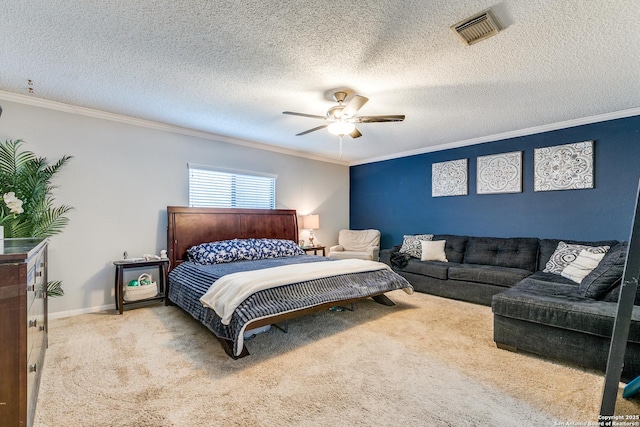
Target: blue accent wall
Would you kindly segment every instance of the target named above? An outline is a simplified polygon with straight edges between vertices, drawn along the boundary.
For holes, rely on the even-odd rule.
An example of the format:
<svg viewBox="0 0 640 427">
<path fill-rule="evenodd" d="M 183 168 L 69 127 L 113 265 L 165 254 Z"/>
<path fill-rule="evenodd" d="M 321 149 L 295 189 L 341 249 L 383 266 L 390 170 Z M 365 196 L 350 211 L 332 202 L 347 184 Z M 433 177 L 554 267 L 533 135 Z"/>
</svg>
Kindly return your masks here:
<svg viewBox="0 0 640 427">
<path fill-rule="evenodd" d="M 633 216 L 640 172 L 640 115 L 498 141 L 355 166 L 350 167 L 350 228 L 355 229 L 375 228 L 380 230 L 382 235 L 381 247 L 386 248 L 401 243 L 403 234 L 428 233 L 500 237 L 530 237 L 567 239 L 591 241 L 611 239 L 628 240 Z M 594 140 L 594 189 L 534 192 L 533 155 L 536 148 L 586 141 Z M 523 150 L 523 193 L 476 195 L 476 157 Z M 468 158 L 469 170 L 469 195 L 431 198 L 431 163 Z"/>
</svg>

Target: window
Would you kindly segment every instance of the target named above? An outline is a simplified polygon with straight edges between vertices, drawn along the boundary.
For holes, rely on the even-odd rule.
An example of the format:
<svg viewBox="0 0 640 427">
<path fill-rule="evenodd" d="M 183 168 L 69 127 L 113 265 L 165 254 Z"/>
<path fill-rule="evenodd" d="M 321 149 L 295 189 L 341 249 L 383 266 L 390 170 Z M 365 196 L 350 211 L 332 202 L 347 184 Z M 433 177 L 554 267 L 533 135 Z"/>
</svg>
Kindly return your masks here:
<svg viewBox="0 0 640 427">
<path fill-rule="evenodd" d="M 275 187 L 276 175 L 211 167 L 193 164 L 189 164 L 189 207 L 225 207 L 275 209 Z"/>
</svg>

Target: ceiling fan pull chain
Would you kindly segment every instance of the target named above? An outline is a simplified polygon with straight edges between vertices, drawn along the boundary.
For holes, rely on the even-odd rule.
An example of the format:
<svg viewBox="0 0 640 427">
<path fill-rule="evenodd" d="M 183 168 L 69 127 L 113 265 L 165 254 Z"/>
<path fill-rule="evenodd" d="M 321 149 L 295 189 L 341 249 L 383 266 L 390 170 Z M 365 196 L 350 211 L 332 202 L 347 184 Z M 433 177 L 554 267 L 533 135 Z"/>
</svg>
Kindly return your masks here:
<svg viewBox="0 0 640 427">
<path fill-rule="evenodd" d="M 343 138 L 341 134 L 339 137 L 339 148 L 340 146 L 339 154 L 339 158 L 341 161 L 342 157 L 342 140 Z"/>
</svg>

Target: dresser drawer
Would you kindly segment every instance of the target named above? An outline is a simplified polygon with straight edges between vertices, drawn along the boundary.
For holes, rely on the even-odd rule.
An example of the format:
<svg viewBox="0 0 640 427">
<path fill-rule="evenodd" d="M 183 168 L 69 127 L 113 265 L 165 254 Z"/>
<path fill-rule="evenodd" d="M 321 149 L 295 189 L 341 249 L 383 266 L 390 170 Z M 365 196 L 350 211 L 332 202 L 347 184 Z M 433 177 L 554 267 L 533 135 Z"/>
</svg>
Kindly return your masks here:
<svg viewBox="0 0 640 427">
<path fill-rule="evenodd" d="M 31 390 L 32 379 L 36 379 L 40 374 L 41 366 L 41 362 L 45 353 L 42 351 L 44 348 L 44 334 L 42 333 L 34 337 L 34 345 L 33 350 L 29 356 L 27 360 L 28 362 L 26 368 L 27 372 L 28 386 L 28 391 Z M 35 338 L 39 338 L 39 340 L 35 340 Z M 28 393 L 30 397 L 30 391 Z"/>
<path fill-rule="evenodd" d="M 44 281 L 45 276 L 44 271 L 45 264 L 42 252 L 33 261 L 28 264 L 27 281 L 27 317 L 26 315 L 27 344 L 26 349 L 28 358 L 36 345 L 40 348 L 46 331 L 45 312 L 46 284 Z"/>
<path fill-rule="evenodd" d="M 45 349 L 45 334 L 43 332 L 37 335 L 39 339 L 38 341 L 34 341 L 34 346 L 28 359 L 26 369 L 26 379 L 27 412 L 27 425 L 31 425 L 35 411 L 35 405 L 37 398 L 41 375 L 41 371 L 44 363 Z"/>
<path fill-rule="evenodd" d="M 36 297 L 28 310 L 26 322 L 27 322 L 27 357 L 29 357 L 31 352 L 34 351 L 34 346 L 43 341 L 46 329 L 44 300 L 42 297 L 38 298 Z"/>
<path fill-rule="evenodd" d="M 27 296 L 27 311 L 37 298 L 43 298 L 42 292 L 46 290 L 46 270 L 45 255 L 41 252 L 35 259 L 28 263 L 27 272 L 26 294 Z"/>
</svg>

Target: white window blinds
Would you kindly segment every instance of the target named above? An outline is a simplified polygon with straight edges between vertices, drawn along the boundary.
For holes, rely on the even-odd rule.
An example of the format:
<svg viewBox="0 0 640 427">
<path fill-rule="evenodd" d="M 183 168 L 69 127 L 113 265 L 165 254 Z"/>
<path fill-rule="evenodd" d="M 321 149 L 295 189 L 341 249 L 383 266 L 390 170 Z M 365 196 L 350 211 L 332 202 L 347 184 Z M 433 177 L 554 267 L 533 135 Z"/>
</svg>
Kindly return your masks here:
<svg viewBox="0 0 640 427">
<path fill-rule="evenodd" d="M 209 167 L 200 165 L 189 164 L 189 206 L 196 207 L 225 207 L 275 209 L 275 183 L 277 176 L 274 175 Z"/>
</svg>

